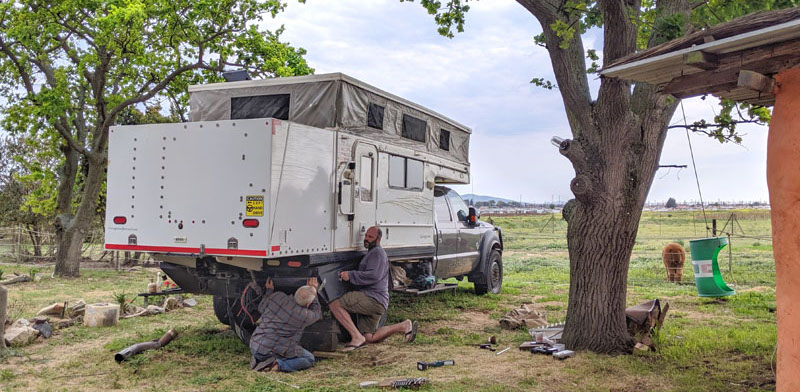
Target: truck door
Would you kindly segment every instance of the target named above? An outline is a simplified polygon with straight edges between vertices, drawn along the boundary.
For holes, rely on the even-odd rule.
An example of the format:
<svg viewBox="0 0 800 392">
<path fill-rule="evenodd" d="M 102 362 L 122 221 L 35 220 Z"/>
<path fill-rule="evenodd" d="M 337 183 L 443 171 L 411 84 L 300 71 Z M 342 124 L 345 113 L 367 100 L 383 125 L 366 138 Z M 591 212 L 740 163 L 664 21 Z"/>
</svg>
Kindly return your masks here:
<svg viewBox="0 0 800 392">
<path fill-rule="evenodd" d="M 436 223 L 436 247 L 437 251 L 436 255 L 435 272 L 436 276 L 444 279 L 458 275 L 458 231 L 446 199 L 446 193 L 440 189 L 434 189 L 434 208 Z"/>
<path fill-rule="evenodd" d="M 458 246 L 459 249 L 458 254 L 459 255 L 458 262 L 459 273 L 465 274 L 472 271 L 479 261 L 479 252 L 480 228 L 469 226 L 467 221 L 468 211 L 468 207 L 461 197 L 455 191 L 449 190 L 447 196 L 451 208 L 455 217 L 455 222 L 459 237 Z"/>
<path fill-rule="evenodd" d="M 352 237 L 354 242 L 353 246 L 359 247 L 363 246 L 364 234 L 369 227 L 376 224 L 376 196 L 377 150 L 374 145 L 360 142 L 356 144 L 354 158 L 356 169 L 353 184 L 353 208 L 354 218 L 353 233 Z"/>
</svg>

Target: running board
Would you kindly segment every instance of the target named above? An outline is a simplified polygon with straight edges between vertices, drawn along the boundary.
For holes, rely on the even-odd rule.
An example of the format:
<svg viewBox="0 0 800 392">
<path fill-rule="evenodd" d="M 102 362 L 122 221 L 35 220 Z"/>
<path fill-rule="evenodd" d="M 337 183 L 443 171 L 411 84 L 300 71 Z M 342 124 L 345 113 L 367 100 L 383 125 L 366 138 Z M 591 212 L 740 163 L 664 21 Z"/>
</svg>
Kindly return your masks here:
<svg viewBox="0 0 800 392">
<path fill-rule="evenodd" d="M 417 295 L 417 296 L 434 292 L 449 290 L 455 290 L 458 285 L 454 283 L 438 283 L 435 287 L 426 290 L 422 290 L 411 288 L 393 288 L 392 291 L 395 292 L 400 293 Z"/>
</svg>

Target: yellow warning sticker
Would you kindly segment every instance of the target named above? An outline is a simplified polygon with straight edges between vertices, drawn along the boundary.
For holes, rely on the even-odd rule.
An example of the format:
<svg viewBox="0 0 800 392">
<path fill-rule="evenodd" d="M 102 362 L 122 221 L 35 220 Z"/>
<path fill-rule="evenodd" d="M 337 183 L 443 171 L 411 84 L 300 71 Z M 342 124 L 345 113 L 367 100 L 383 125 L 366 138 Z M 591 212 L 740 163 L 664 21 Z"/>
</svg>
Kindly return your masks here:
<svg viewBox="0 0 800 392">
<path fill-rule="evenodd" d="M 264 196 L 258 195 L 250 195 L 246 197 L 246 216 L 256 216 L 260 217 L 264 215 Z"/>
</svg>

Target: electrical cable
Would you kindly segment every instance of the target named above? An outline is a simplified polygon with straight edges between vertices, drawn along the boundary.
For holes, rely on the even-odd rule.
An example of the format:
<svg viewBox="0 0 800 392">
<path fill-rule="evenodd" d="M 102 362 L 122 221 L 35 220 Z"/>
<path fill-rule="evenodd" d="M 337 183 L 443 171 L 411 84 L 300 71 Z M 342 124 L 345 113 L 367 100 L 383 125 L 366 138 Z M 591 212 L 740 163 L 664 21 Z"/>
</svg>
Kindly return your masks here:
<svg viewBox="0 0 800 392">
<path fill-rule="evenodd" d="M 709 228 L 703 199 L 698 175 L 690 137 L 688 125 L 682 100 L 681 100 L 680 104 L 688 142 L 691 157 L 697 186 L 700 199 L 701 203 L 701 208 L 703 213 L 706 229 L 706 235 L 708 235 Z"/>
<path fill-rule="evenodd" d="M 242 310 L 244 311 L 249 318 L 252 324 L 255 325 L 255 321 L 252 316 L 247 309 L 247 307 L 244 302 L 244 298 L 246 293 L 249 288 L 249 284 L 248 284 L 243 291 L 241 296 L 240 299 L 240 303 L 241 307 L 240 311 L 237 315 L 237 317 L 240 315 Z"/>
</svg>

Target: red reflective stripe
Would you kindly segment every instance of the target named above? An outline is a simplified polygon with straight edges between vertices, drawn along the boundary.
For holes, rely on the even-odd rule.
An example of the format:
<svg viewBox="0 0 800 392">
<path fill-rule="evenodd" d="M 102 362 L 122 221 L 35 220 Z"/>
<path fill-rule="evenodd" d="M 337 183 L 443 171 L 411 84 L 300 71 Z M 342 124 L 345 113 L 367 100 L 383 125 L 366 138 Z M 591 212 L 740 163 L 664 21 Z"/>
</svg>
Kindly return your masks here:
<svg viewBox="0 0 800 392">
<path fill-rule="evenodd" d="M 301 262 L 299 261 L 288 261 L 287 264 L 290 267 L 299 267 L 301 266 Z"/>
<path fill-rule="evenodd" d="M 273 252 L 277 252 L 280 251 L 280 245 L 275 245 L 271 247 L 271 251 Z"/>
<path fill-rule="evenodd" d="M 191 253 L 200 254 L 200 248 L 188 247 L 155 246 L 135 245 L 110 244 L 106 244 L 105 249 L 115 250 L 138 251 L 163 252 L 166 253 Z M 267 252 L 263 250 L 228 249 L 224 248 L 205 248 L 205 254 L 218 255 L 251 256 L 266 256 Z"/>
<path fill-rule="evenodd" d="M 117 216 L 113 218 L 113 222 L 116 224 L 124 224 L 128 221 L 127 220 L 125 216 Z"/>
</svg>

